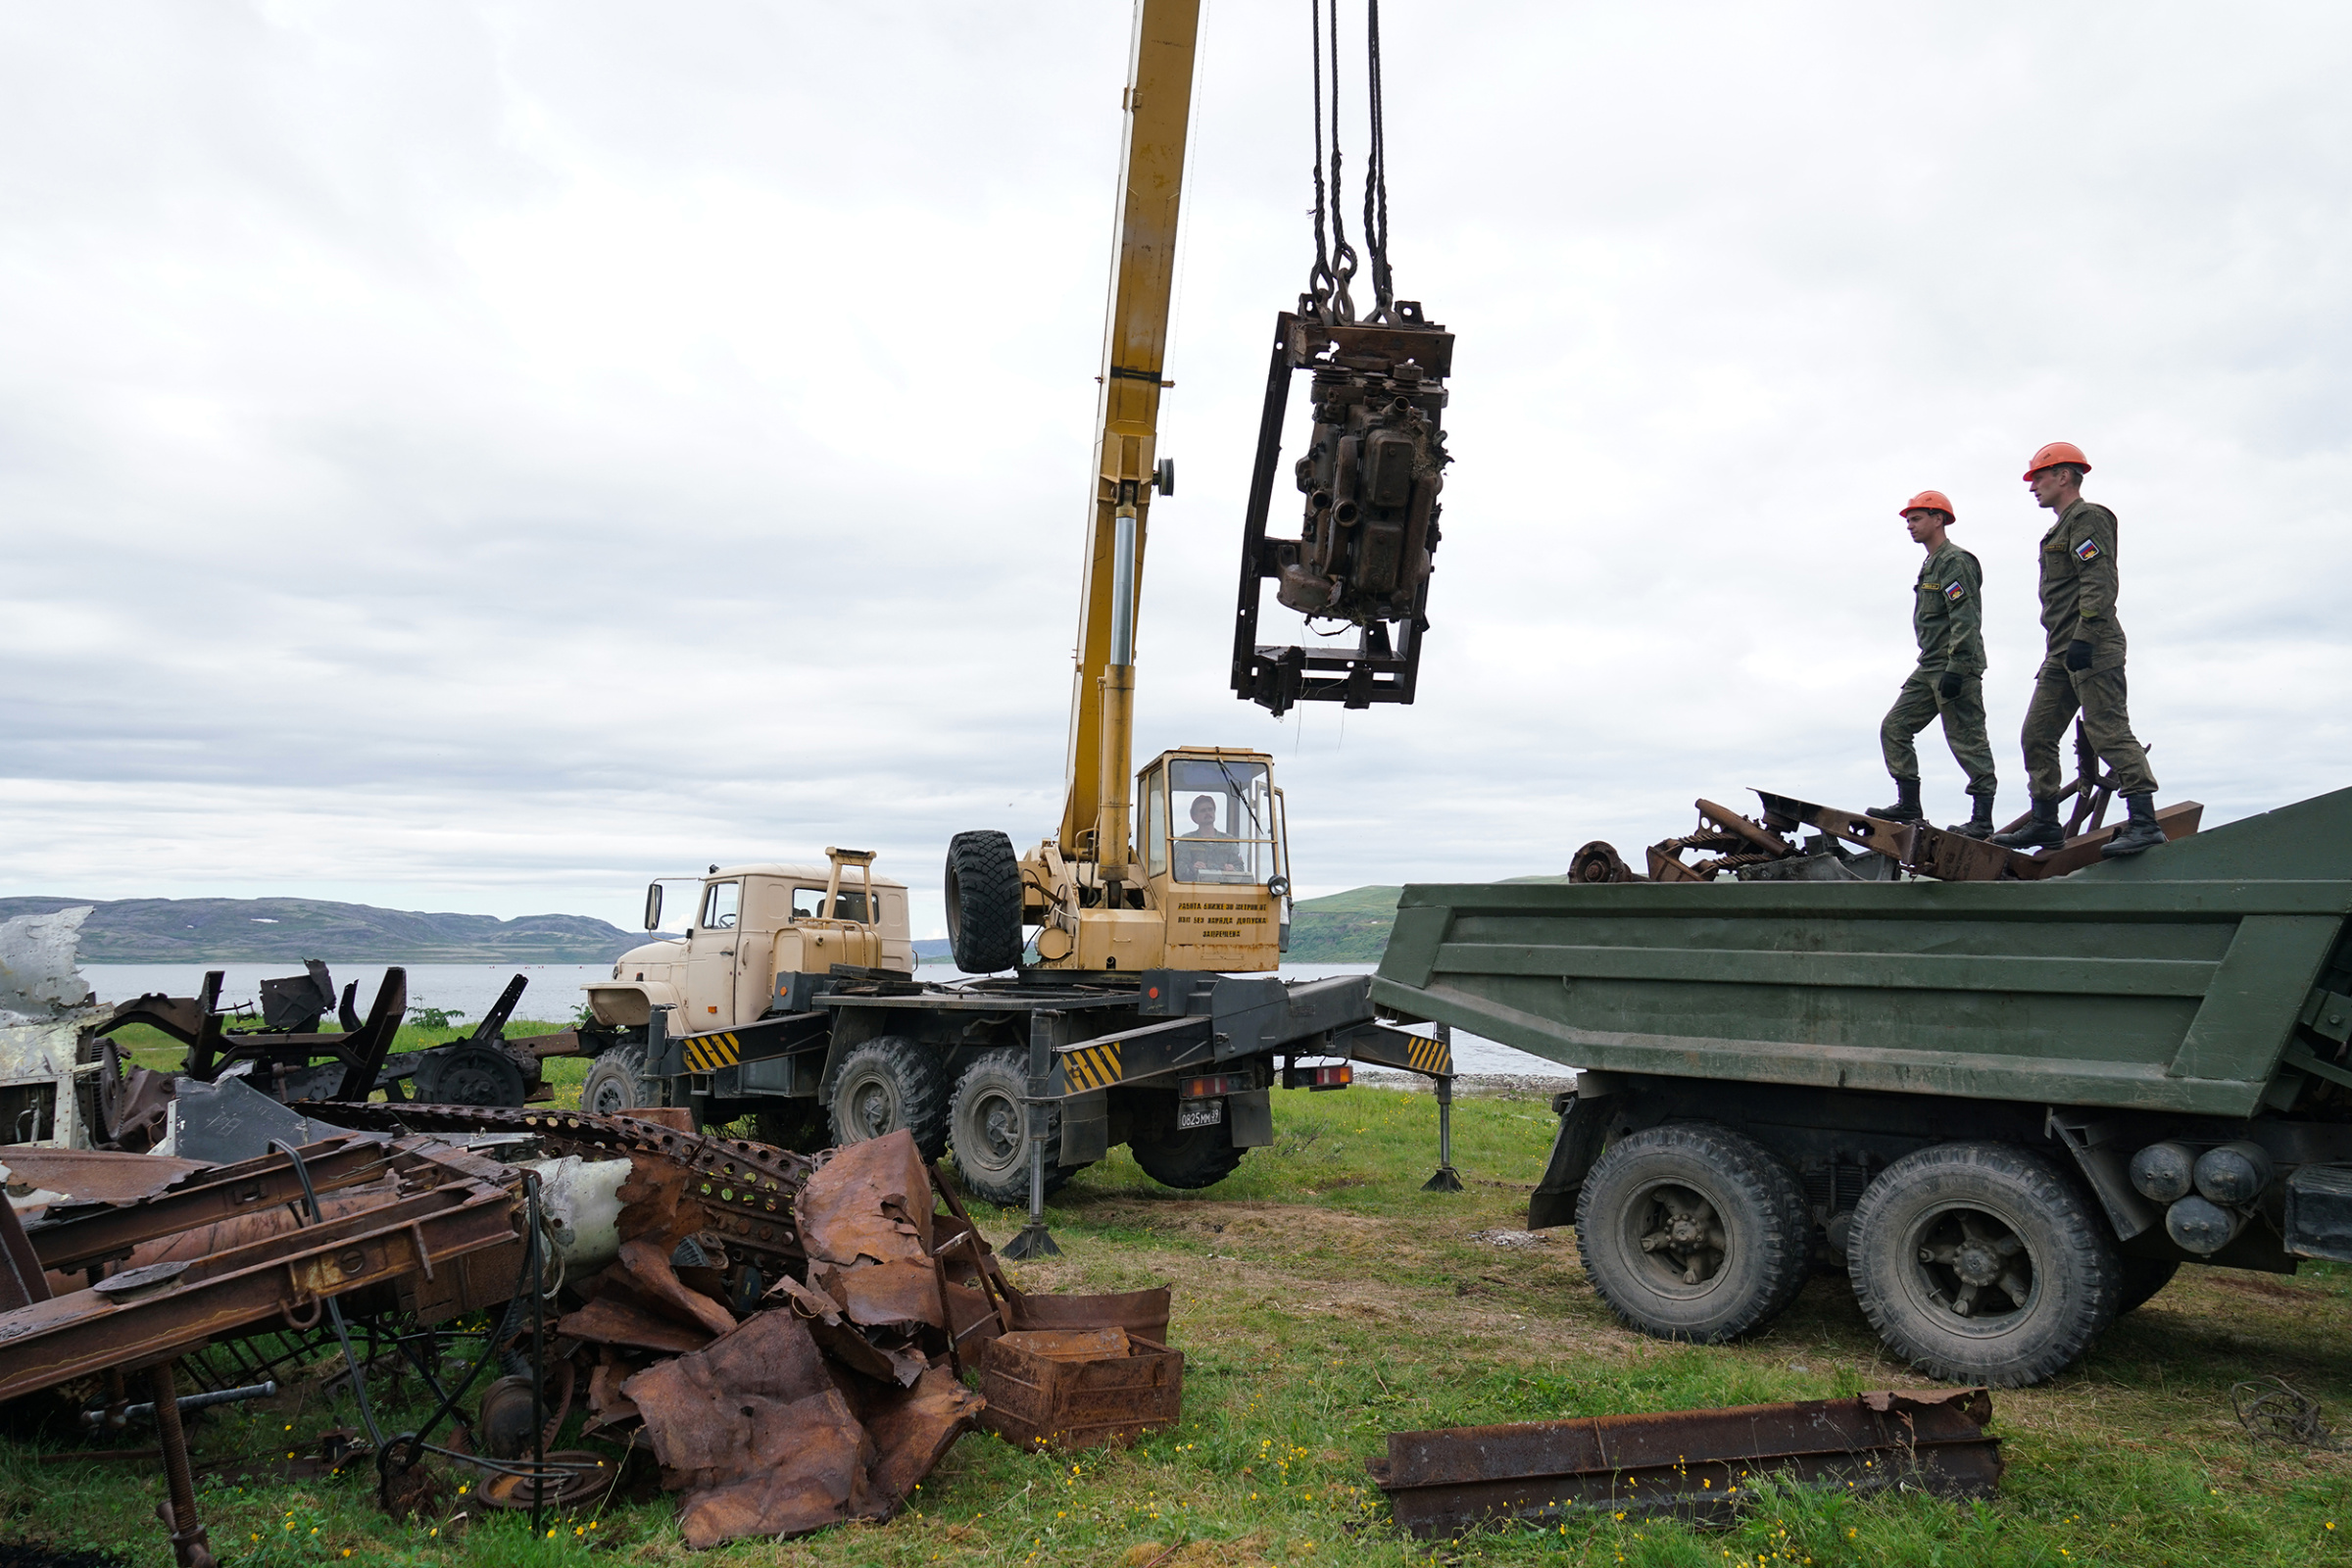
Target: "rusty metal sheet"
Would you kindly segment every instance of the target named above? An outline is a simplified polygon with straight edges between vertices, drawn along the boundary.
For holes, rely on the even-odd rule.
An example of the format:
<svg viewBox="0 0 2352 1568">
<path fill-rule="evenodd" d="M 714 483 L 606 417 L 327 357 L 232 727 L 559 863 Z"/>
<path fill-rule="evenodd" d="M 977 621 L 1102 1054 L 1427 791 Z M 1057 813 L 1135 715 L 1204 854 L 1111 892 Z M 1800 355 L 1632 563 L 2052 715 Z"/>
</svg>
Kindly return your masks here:
<svg viewBox="0 0 2352 1568">
<path fill-rule="evenodd" d="M 856 1324 L 886 1327 L 921 1324 L 944 1329 L 945 1325 L 936 1270 L 928 1260 L 901 1259 L 846 1269 L 823 1263 L 811 1265 L 810 1280 L 839 1302 L 844 1314 Z"/>
<path fill-rule="evenodd" d="M 1115 1326 L 1110 1328 L 1033 1331 L 1015 1332 L 1002 1336 L 1000 1341 L 1009 1348 L 1046 1359 L 1077 1361 L 1127 1357 L 1131 1350 L 1131 1339 L 1124 1329 Z"/>
<path fill-rule="evenodd" d="M 685 1494 L 678 1522 L 687 1545 L 699 1548 L 753 1535 L 772 1538 L 801 1534 L 853 1517 L 886 1517 L 891 1510 L 872 1501 L 868 1470 L 873 1448 L 860 1423 L 833 1383 L 806 1324 L 792 1311 L 761 1312 L 705 1349 L 658 1364 L 621 1384 L 621 1393 L 637 1406 L 663 1471 L 663 1486 Z"/>
<path fill-rule="evenodd" d="M 1171 1288 L 1164 1286 L 1137 1292 L 1089 1296 L 1028 1295 L 1006 1288 L 1014 1331 L 1121 1327 L 1133 1338 L 1164 1344 L 1168 1335 L 1172 1296 Z"/>
<path fill-rule="evenodd" d="M 562 1316 L 556 1326 L 561 1334 L 594 1343 L 631 1347 L 675 1354 L 698 1350 L 711 1343 L 711 1335 L 705 1329 L 673 1320 L 608 1290 L 578 1310 Z"/>
<path fill-rule="evenodd" d="M 202 1161 L 108 1151 L 11 1147 L 0 1157 L 10 1199 L 22 1200 L 42 1193 L 57 1196 L 41 1200 L 121 1204 L 154 1197 L 192 1173 L 211 1168 Z"/>
<path fill-rule="evenodd" d="M 1992 1412 L 1987 1390 L 1878 1392 L 1849 1398 L 1389 1434 L 1389 1453 L 1367 1464 L 1400 1526 L 1419 1539 L 1449 1539 L 1492 1520 L 1557 1521 L 1581 1509 L 1705 1516 L 1734 1509 L 1752 1478 L 1770 1473 L 1805 1484 L 1872 1492 L 1899 1485 L 1953 1497 L 1989 1496 L 2002 1473 L 1998 1440 L 1984 1432 Z"/>
<path fill-rule="evenodd" d="M 809 1258 L 842 1266 L 908 1259 L 928 1262 L 934 1205 L 932 1180 L 910 1133 L 903 1129 L 885 1136 L 841 1148 L 804 1181 L 796 1205 L 804 1246 Z"/>
<path fill-rule="evenodd" d="M 975 1424 L 986 1405 L 983 1396 L 965 1386 L 946 1365 L 927 1368 L 911 1389 L 875 1390 L 871 1385 L 860 1386 L 858 1413 L 875 1449 L 869 1476 L 871 1494 L 895 1507 L 902 1505 L 917 1484 L 932 1471 L 954 1443 Z"/>
<path fill-rule="evenodd" d="M 788 1308 L 806 1323 L 808 1330 L 828 1354 L 855 1370 L 884 1382 L 911 1387 L 929 1362 L 901 1337 L 870 1338 L 845 1319 L 833 1296 L 786 1277 L 771 1288 L 766 1298 Z"/>
</svg>

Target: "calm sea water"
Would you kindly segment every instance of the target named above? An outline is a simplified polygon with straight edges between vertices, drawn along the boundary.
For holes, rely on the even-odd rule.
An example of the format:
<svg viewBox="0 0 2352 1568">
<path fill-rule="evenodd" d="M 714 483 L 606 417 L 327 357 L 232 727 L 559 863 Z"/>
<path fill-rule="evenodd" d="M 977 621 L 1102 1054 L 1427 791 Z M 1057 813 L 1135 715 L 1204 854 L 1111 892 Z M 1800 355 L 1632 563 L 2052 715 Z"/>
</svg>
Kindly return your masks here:
<svg viewBox="0 0 2352 1568">
<path fill-rule="evenodd" d="M 440 1007 L 469 1023 L 489 1009 L 514 974 L 522 973 L 529 982 L 515 1008 L 516 1019 L 567 1023 L 583 1000 L 582 984 L 610 976 L 610 964 L 417 964 L 407 966 L 410 1008 Z M 258 1004 L 260 980 L 298 972 L 301 965 L 282 961 L 266 963 L 197 964 L 81 964 L 80 972 L 102 1003 L 115 1003 L 151 992 L 186 997 L 196 994 L 209 967 L 224 969 L 222 1002 Z M 1457 1032 L 1452 1040 L 1457 1068 L 1465 1073 L 1569 1077 L 1571 1072 L 1558 1064 L 1482 1038 Z M 385 972 L 382 964 L 330 964 L 335 986 L 359 982 L 355 1005 L 364 1016 Z M 1283 977 L 1300 979 L 1372 972 L 1373 964 L 1284 965 Z M 925 979 L 950 980 L 957 972 L 936 964 L 920 971 Z"/>
</svg>

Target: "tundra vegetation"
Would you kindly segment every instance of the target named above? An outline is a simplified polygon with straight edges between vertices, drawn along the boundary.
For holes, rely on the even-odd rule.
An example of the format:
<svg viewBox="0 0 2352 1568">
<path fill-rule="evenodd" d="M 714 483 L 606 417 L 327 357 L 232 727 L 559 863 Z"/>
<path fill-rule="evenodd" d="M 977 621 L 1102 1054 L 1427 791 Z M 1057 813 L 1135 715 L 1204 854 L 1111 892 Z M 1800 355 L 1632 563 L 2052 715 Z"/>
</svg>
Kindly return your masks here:
<svg viewBox="0 0 2352 1568">
<path fill-rule="evenodd" d="M 780 1544 L 741 1543 L 713 1554 L 714 1563 L 1210 1565 L 1315 1562 L 1730 1565 L 2305 1565 L 2352 1562 L 2352 1452 L 2255 1449 L 2230 1415 L 2232 1383 L 2277 1375 L 2318 1398 L 2337 1427 L 2352 1428 L 2352 1268 L 2309 1264 L 2294 1278 L 2192 1268 L 2108 1332 L 2082 1364 L 2045 1386 L 1993 1396 L 2008 1469 L 1998 1498 L 1983 1503 L 1764 1491 L 1737 1524 L 1720 1530 L 1602 1516 L 1544 1531 L 1507 1528 L 1429 1550 L 1393 1533 L 1362 1466 L 1389 1430 L 1831 1396 L 1922 1381 L 1886 1358 L 1841 1277 L 1820 1277 L 1768 1332 L 1730 1348 L 1677 1347 L 1623 1330 L 1583 1279 L 1570 1232 L 1510 1245 L 1554 1125 L 1540 1097 L 1468 1098 L 1456 1107 L 1454 1149 L 1469 1191 L 1447 1197 L 1418 1191 L 1434 1162 L 1434 1107 L 1428 1095 L 1360 1087 L 1339 1094 L 1276 1093 L 1277 1144 L 1199 1196 L 1158 1189 L 1120 1152 L 1077 1176 L 1052 1203 L 1060 1257 L 1007 1266 L 1024 1289 L 1111 1291 L 1174 1282 L 1173 1342 L 1188 1354 L 1184 1426 L 1128 1451 L 1058 1456 L 1019 1451 L 981 1434 L 960 1441 L 899 1520 Z M 664 1497 L 587 1506 L 534 1541 L 523 1518 L 482 1515 L 455 1488 L 416 1523 L 382 1517 L 366 1465 L 328 1482 L 228 1481 L 202 1496 L 224 1564 L 472 1563 L 508 1568 L 603 1556 L 649 1563 L 684 1561 Z M 35 1464 L 37 1448 L 82 1446 L 61 1436 L 0 1446 L 7 1536 L 161 1561 L 152 1465 Z M 199 1416 L 190 1431 L 199 1458 L 307 1451 L 326 1426 L 356 1427 L 353 1408 L 313 1389 Z M 1002 1244 L 1019 1216 L 977 1206 L 983 1229 Z M 550 1062 L 560 1096 L 576 1096 L 583 1063 Z M 439 1038 L 404 1030 L 402 1048 Z"/>
</svg>

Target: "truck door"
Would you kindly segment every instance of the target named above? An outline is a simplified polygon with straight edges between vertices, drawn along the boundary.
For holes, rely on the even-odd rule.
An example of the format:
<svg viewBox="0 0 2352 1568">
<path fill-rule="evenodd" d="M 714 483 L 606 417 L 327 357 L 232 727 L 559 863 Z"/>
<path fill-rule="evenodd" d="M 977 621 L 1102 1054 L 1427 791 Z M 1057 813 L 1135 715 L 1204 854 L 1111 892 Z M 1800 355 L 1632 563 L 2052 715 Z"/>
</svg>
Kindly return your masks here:
<svg viewBox="0 0 2352 1568">
<path fill-rule="evenodd" d="M 739 879 L 707 882 L 696 924 L 690 935 L 680 1032 L 697 1033 L 735 1026 L 737 1022 L 735 999 L 743 886 Z"/>
</svg>

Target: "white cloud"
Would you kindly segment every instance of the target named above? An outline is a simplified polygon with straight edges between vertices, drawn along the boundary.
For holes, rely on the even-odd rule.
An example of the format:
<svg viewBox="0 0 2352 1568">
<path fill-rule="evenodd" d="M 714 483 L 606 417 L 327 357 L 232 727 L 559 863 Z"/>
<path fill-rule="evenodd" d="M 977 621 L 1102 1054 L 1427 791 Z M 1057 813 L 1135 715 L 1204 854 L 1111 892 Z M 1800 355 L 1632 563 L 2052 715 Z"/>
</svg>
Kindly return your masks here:
<svg viewBox="0 0 2352 1568">
<path fill-rule="evenodd" d="M 850 843 L 926 888 L 949 833 L 989 824 L 1034 840 L 1057 819 L 1074 592 L 1127 30 L 1117 6 L 122 5 L 0 9 L 0 887 L 97 896 L 290 893 L 511 914 L 564 907 L 627 922 L 648 874 Z M 1633 851 L 1752 783 L 1860 806 L 1883 796 L 1875 725 L 1906 668 L 1911 553 L 1892 509 L 1924 484 L 1952 492 L 1987 575 L 1990 702 L 2009 807 L 2024 808 L 2013 737 L 2038 651 L 2024 454 L 2061 435 L 2092 452 L 2094 493 L 2121 513 L 2135 720 L 2166 787 L 2226 818 L 2343 784 L 2348 327 L 2351 17 L 2328 5 L 1950 8 L 1387 7 L 1392 205 L 1399 284 L 1459 332 L 1448 517 L 1418 706 L 1270 720 L 1225 695 L 1226 624 L 1269 315 L 1297 294 L 1307 258 L 1302 22 L 1286 7 L 1209 10 L 1162 439 L 1183 482 L 1156 514 L 1143 623 L 1139 745 L 1255 741 L 1279 759 L 1305 888 L 1556 868 L 1590 837 Z M 1927 735 L 1930 808 L 1957 813 L 1959 775 Z"/>
</svg>

